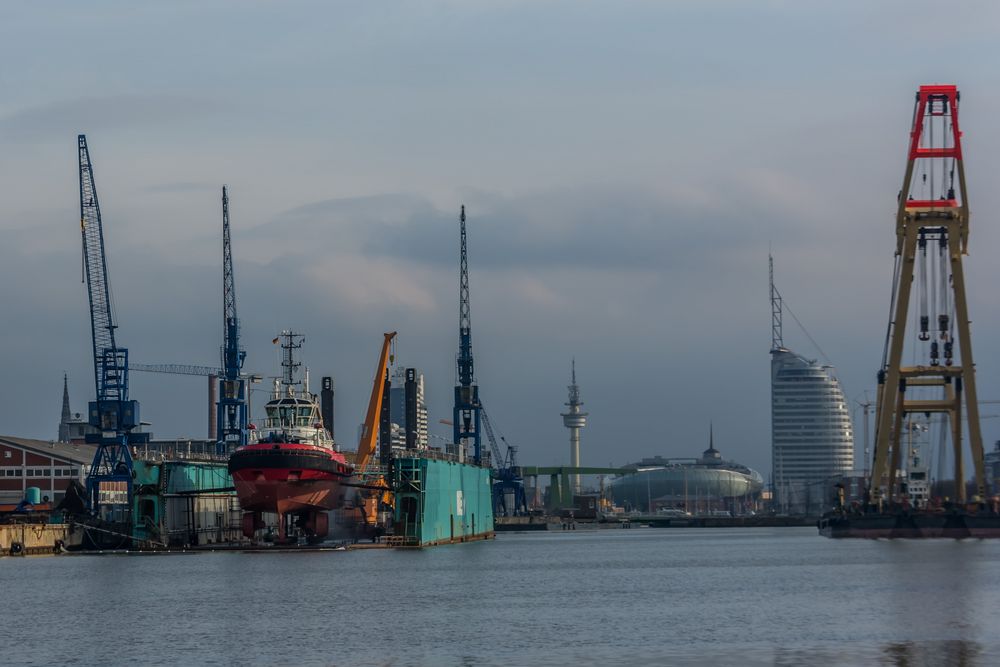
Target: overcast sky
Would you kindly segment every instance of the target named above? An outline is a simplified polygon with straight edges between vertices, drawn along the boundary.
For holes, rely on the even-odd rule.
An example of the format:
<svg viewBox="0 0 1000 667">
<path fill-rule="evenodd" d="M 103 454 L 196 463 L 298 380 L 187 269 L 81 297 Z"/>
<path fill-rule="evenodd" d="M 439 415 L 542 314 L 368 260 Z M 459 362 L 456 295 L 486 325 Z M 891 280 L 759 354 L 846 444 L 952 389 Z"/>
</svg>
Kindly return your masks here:
<svg viewBox="0 0 1000 667">
<path fill-rule="evenodd" d="M 0 355 L 0 434 L 55 438 L 64 370 L 76 411 L 94 394 L 86 290 L 81 283 L 76 134 L 87 133 L 101 202 L 121 343 L 142 363 L 217 364 L 222 331 L 220 187 L 230 184 L 237 295 L 249 370 L 271 376 L 279 372 L 274 336 L 285 327 L 305 333 L 304 359 L 314 377 L 336 377 L 338 440 L 351 448 L 363 415 L 383 330 L 399 330 L 398 361 L 425 372 L 431 422 L 450 417 L 457 341 L 458 205 L 467 204 L 474 350 L 481 395 L 496 424 L 528 464 L 568 463 L 568 437 L 560 419 L 573 355 L 590 423 L 581 437 L 584 464 L 623 464 L 647 455 L 694 456 L 706 447 L 710 420 L 722 454 L 770 474 L 768 248 L 775 256 L 777 282 L 789 305 L 834 363 L 852 403 L 873 387 L 886 325 L 894 244 L 893 211 L 902 176 L 914 91 L 922 82 L 959 84 L 972 214 L 968 285 L 981 396 L 1000 400 L 997 157 L 1000 153 L 1000 70 L 996 69 L 1000 4 L 969 1 L 943 9 L 940 2 L 411 2 L 242 2 L 7 2 L 0 6 Z M 132 391 L 157 436 L 205 436 L 206 388 L 203 378 L 132 374 Z M 785 342 L 810 357 L 819 355 L 787 317 Z M 986 443 L 1000 438 L 1000 418 L 983 421 Z"/>
</svg>

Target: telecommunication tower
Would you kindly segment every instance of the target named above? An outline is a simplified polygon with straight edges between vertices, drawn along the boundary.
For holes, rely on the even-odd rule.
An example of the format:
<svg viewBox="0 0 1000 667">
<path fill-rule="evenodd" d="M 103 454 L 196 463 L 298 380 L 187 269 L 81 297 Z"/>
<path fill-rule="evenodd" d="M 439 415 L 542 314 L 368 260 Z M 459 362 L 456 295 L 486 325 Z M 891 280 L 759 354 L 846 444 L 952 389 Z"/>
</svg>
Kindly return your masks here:
<svg viewBox="0 0 1000 667">
<path fill-rule="evenodd" d="M 564 426 L 570 430 L 570 466 L 576 468 L 580 467 L 580 429 L 586 426 L 588 413 L 580 411 L 583 403 L 580 399 L 580 390 L 576 380 L 575 371 L 575 360 L 573 358 L 571 368 L 571 383 L 568 387 L 568 402 L 564 404 L 569 408 L 567 412 L 562 414 Z M 581 490 L 581 477 L 578 473 L 572 476 L 572 486 L 575 493 L 579 494 Z"/>
</svg>

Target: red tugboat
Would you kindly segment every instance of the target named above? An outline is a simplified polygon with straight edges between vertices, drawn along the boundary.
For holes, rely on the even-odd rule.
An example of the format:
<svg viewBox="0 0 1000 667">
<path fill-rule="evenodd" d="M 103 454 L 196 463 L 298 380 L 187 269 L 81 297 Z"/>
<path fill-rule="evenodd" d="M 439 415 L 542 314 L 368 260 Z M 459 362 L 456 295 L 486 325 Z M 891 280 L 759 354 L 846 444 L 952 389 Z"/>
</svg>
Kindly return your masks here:
<svg viewBox="0 0 1000 667">
<path fill-rule="evenodd" d="M 265 407 L 266 417 L 262 428 L 253 429 L 250 443 L 236 449 L 229 459 L 228 467 L 243 511 L 243 534 L 252 539 L 256 530 L 264 527 L 262 512 L 278 514 L 279 542 L 287 542 L 292 521 L 313 542 L 321 540 L 329 531 L 327 510 L 339 508 L 343 501 L 342 485 L 353 473 L 353 468 L 340 452 L 324 426 L 317 397 L 309 391 L 308 370 L 303 381 L 296 380 L 300 363 L 295 361 L 294 351 L 302 347 L 302 336 L 288 330 L 281 333 L 283 355 L 283 378 L 275 380 L 273 394 Z"/>
</svg>

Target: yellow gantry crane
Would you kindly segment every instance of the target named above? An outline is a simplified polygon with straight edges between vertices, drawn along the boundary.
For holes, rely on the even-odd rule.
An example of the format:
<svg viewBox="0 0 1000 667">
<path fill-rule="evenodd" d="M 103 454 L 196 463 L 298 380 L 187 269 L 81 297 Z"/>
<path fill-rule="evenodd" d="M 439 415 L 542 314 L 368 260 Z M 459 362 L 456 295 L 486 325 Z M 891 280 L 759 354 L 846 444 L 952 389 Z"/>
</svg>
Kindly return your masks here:
<svg viewBox="0 0 1000 667">
<path fill-rule="evenodd" d="M 966 503 L 962 440 L 963 404 L 967 413 L 968 436 L 975 473 L 977 503 L 985 496 L 985 470 L 962 256 L 968 252 L 969 212 L 958 113 L 960 95 L 955 85 L 926 85 L 917 91 L 905 174 L 897 208 L 896 224 L 897 246 L 892 311 L 879 378 L 876 418 L 876 440 L 869 489 L 870 501 L 878 506 L 901 499 L 896 477 L 901 458 L 903 421 L 907 413 L 943 413 L 947 418 L 953 446 L 956 502 Z M 920 365 L 902 366 L 902 359 L 912 287 L 916 277 L 918 288 Z M 938 388 L 940 399 L 907 399 L 907 390 L 919 387 Z"/>
</svg>

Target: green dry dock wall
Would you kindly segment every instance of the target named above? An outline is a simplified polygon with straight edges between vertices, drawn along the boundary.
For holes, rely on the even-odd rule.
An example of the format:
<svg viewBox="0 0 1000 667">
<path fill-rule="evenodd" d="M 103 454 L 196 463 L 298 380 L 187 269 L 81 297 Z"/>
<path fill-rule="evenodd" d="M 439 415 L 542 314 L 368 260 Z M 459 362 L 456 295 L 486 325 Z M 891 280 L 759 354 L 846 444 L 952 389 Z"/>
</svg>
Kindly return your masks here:
<svg viewBox="0 0 1000 667">
<path fill-rule="evenodd" d="M 134 480 L 133 531 L 136 538 L 174 544 L 199 543 L 222 540 L 229 537 L 230 529 L 236 515 L 235 491 L 219 491 L 233 487 L 225 462 L 164 461 L 134 461 Z"/>
<path fill-rule="evenodd" d="M 431 544 L 478 536 L 492 532 L 494 521 L 492 503 L 490 469 L 482 467 L 443 460 L 420 458 L 402 458 L 394 461 L 396 486 L 396 534 L 414 538 L 420 544 Z"/>
</svg>

